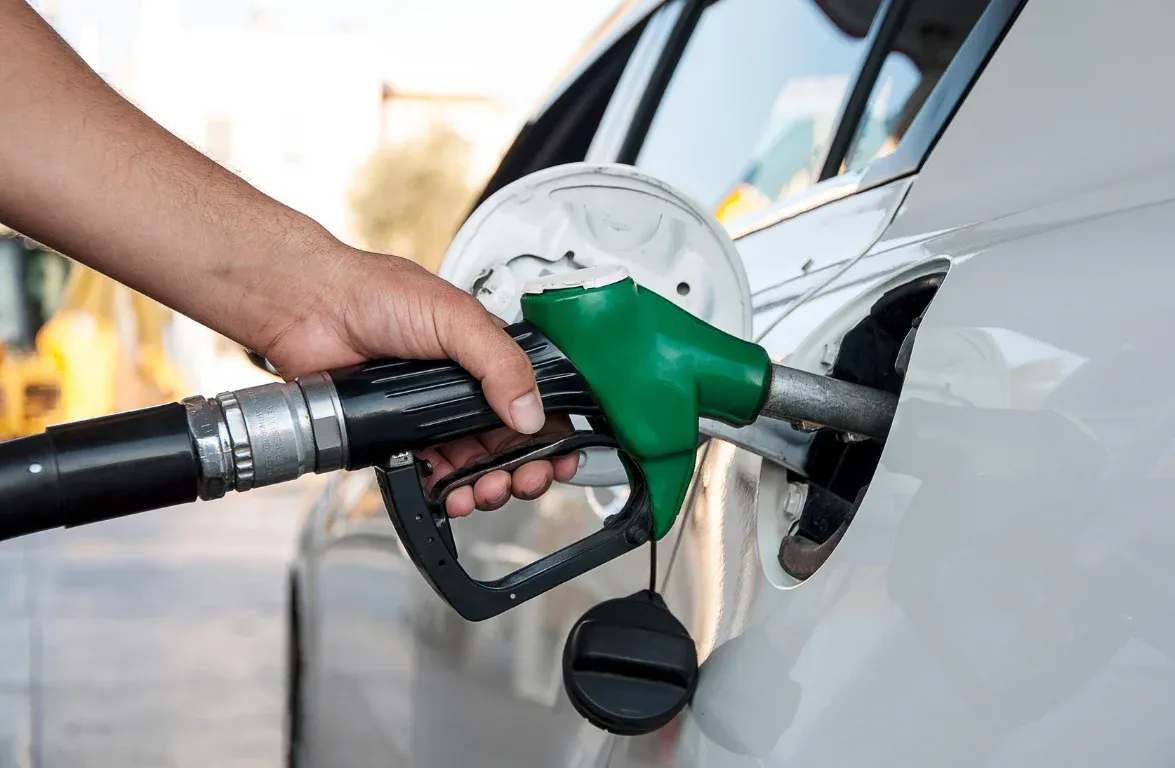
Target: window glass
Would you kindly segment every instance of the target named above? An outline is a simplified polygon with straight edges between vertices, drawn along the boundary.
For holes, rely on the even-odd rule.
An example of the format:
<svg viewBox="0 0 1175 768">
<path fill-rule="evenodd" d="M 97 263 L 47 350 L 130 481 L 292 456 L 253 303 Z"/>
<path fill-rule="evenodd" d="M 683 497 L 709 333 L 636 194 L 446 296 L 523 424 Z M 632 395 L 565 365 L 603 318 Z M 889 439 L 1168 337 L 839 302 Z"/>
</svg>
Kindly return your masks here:
<svg viewBox="0 0 1175 768">
<path fill-rule="evenodd" d="M 664 54 L 669 35 L 680 21 L 686 0 L 675 0 L 661 7 L 650 16 L 611 97 L 587 155 L 588 160 L 594 162 L 609 162 L 620 158 L 642 98 L 649 86 L 655 67 Z"/>
<path fill-rule="evenodd" d="M 641 21 L 604 52 L 568 85 L 560 83 L 548 97 L 532 122 L 528 123 L 515 139 L 470 211 L 495 192 L 513 181 L 536 171 L 562 164 L 584 161 L 622 75 L 645 28 L 646 21 Z M 589 51 L 597 40 L 625 15 L 623 5 L 614 17 L 584 45 L 584 51 Z M 580 64 L 574 64 L 570 69 L 574 71 Z"/>
<path fill-rule="evenodd" d="M 635 164 L 670 183 L 728 220 L 762 208 L 775 199 L 799 192 L 818 180 L 821 162 L 843 99 L 864 53 L 865 39 L 881 0 L 834 4 L 822 0 L 720 0 L 705 9 L 661 101 Z"/>
<path fill-rule="evenodd" d="M 873 87 L 860 125 L 842 166 L 842 170 L 855 170 L 894 151 L 916 115 L 986 8 L 989 0 L 915 0 L 907 12 Z"/>
</svg>

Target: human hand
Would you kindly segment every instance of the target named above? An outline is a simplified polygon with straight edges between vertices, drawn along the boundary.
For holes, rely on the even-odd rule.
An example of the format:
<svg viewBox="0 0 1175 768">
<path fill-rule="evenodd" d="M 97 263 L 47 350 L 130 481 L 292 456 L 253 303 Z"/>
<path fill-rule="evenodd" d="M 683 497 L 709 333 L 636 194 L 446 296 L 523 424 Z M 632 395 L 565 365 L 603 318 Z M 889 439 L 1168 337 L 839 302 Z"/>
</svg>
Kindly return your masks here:
<svg viewBox="0 0 1175 768">
<path fill-rule="evenodd" d="M 419 454 L 434 465 L 428 488 L 455 469 L 526 439 L 529 435 L 569 430 L 570 422 L 565 417 L 545 419 L 529 359 L 502 329 L 503 323 L 484 309 L 476 299 L 406 259 L 354 250 L 339 244 L 315 263 L 329 271 L 315 275 L 314 288 L 301 287 L 274 305 L 289 308 L 270 319 L 259 351 L 287 378 L 384 357 L 415 359 L 452 359 L 481 381 L 488 403 L 509 427 L 425 450 Z M 552 460 L 532 462 L 510 473 L 498 470 L 449 495 L 446 506 L 450 516 L 466 516 L 476 509 L 491 510 L 502 507 L 512 495 L 523 500 L 540 497 L 554 481 L 568 482 L 577 470 L 577 454 Z M 269 289 L 282 294 L 283 286 L 274 284 Z"/>
</svg>

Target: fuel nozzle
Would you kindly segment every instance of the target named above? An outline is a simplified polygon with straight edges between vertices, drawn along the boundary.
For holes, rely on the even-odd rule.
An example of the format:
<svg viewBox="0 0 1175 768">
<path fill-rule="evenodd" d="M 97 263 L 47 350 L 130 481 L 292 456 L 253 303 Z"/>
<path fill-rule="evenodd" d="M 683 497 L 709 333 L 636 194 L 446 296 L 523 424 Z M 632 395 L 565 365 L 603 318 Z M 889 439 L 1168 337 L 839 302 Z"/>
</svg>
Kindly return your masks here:
<svg viewBox="0 0 1175 768">
<path fill-rule="evenodd" d="M 638 464 L 643 473 L 651 499 L 654 538 L 660 539 L 669 531 L 684 500 L 695 465 L 701 416 L 736 426 L 752 423 L 766 400 L 771 378 L 771 364 L 765 349 L 717 329 L 632 280 L 623 267 L 597 267 L 526 283 L 522 300 L 523 317 L 538 327 L 571 359 L 592 390 L 621 449 Z"/>
<path fill-rule="evenodd" d="M 636 284 L 622 267 L 599 267 L 527 283 L 522 300 L 523 316 L 542 330 L 569 357 L 586 380 L 608 420 L 608 426 L 625 452 L 640 465 L 649 487 L 656 539 L 668 532 L 680 508 L 694 470 L 701 418 L 739 428 L 763 418 L 837 430 L 864 437 L 885 438 L 895 411 L 897 398 L 889 393 L 772 363 L 764 347 L 718 330 L 650 290 Z"/>
</svg>

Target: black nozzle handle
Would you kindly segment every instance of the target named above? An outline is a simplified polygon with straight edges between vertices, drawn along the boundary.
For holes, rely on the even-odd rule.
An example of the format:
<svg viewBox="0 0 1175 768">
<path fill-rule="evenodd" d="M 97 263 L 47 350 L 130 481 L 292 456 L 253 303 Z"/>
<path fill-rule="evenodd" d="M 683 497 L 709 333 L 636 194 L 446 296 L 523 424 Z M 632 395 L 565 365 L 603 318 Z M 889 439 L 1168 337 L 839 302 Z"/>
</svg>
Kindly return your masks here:
<svg viewBox="0 0 1175 768">
<path fill-rule="evenodd" d="M 346 468 L 355 470 L 384 463 L 391 455 L 451 441 L 504 425 L 490 407 L 476 378 L 452 361 L 377 360 L 329 372 L 340 403 L 349 447 Z M 604 415 L 584 378 L 569 359 L 537 327 L 523 321 L 505 329 L 527 354 L 533 366 L 544 408 L 547 413 L 575 413 L 592 419 Z"/>
<path fill-rule="evenodd" d="M 185 406 L 177 403 L 52 427 L 41 434 L 0 443 L 0 540 L 63 526 L 70 527 L 193 501 L 197 498 L 199 464 L 189 432 Z"/>
<path fill-rule="evenodd" d="M 491 618 L 631 551 L 647 542 L 651 528 L 651 498 L 640 466 L 620 451 L 618 455 L 629 477 L 630 493 L 625 506 L 596 532 L 503 577 L 488 581 L 473 578 L 462 566 L 443 503 L 446 492 L 474 481 L 492 467 L 509 471 L 529 461 L 593 447 L 619 447 L 611 437 L 593 432 L 576 432 L 562 438 L 535 439 L 458 471 L 436 485 L 428 495 L 423 491 L 421 461 L 405 453 L 374 469 L 388 513 L 408 556 L 436 593 L 465 619 L 476 622 Z"/>
</svg>

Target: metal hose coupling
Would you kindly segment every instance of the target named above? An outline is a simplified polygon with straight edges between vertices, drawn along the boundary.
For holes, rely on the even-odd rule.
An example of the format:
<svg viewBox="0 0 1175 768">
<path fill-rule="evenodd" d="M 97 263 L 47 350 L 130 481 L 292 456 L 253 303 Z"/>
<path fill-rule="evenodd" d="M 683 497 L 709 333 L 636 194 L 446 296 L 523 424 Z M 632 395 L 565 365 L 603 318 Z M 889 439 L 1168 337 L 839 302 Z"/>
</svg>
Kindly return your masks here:
<svg viewBox="0 0 1175 768">
<path fill-rule="evenodd" d="M 240 492 L 293 480 L 305 474 L 330 472 L 346 466 L 348 459 L 348 444 L 342 408 L 332 380 L 326 373 L 316 373 L 291 382 L 277 382 L 219 394 L 215 398 L 193 397 L 184 400 L 190 431 L 200 462 L 199 497 L 204 500 L 219 499 L 231 490 Z"/>
</svg>

